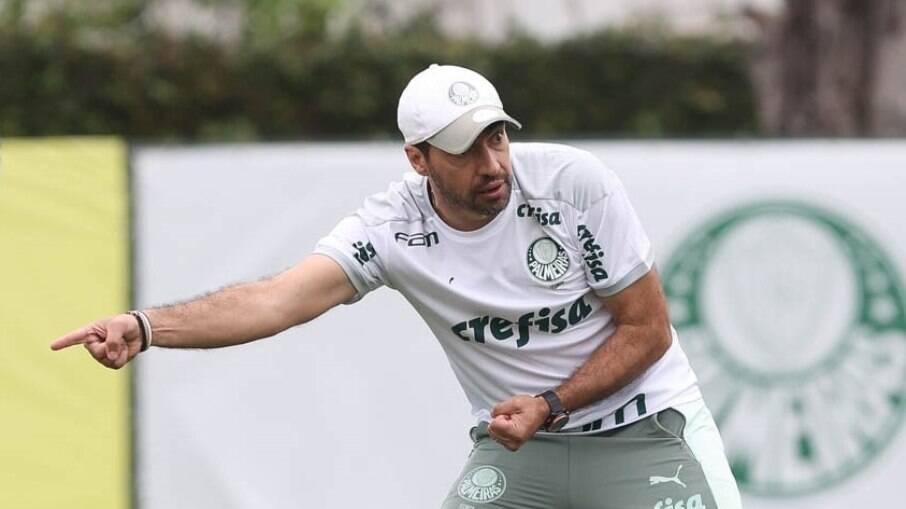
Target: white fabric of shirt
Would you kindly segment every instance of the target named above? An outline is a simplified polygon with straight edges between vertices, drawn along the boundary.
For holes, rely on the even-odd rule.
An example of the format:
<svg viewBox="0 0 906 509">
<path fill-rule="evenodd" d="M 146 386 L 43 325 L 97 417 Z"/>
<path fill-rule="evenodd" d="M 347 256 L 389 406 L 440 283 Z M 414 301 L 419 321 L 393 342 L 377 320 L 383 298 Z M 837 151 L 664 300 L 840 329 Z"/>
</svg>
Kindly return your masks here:
<svg viewBox="0 0 906 509">
<path fill-rule="evenodd" d="M 617 176 L 592 154 L 564 145 L 537 143 L 510 144 L 513 173 L 512 193 L 507 207 L 482 229 L 466 232 L 455 230 L 442 220 L 429 201 L 426 178 L 410 172 L 384 192 L 370 196 L 356 213 L 343 219 L 316 247 L 314 252 L 328 256 L 340 264 L 357 291 L 355 301 L 382 285 L 400 291 L 421 315 L 441 344 L 478 420 L 489 421 L 493 406 L 518 394 L 536 394 L 558 386 L 571 376 L 615 330 L 615 321 L 599 299 L 622 291 L 653 268 L 654 260 L 651 246 Z M 674 332 L 672 345 L 663 357 L 638 378 L 608 398 L 572 412 L 570 429 L 603 418 L 603 430 L 630 423 L 647 414 L 700 398 L 696 378 Z"/>
</svg>

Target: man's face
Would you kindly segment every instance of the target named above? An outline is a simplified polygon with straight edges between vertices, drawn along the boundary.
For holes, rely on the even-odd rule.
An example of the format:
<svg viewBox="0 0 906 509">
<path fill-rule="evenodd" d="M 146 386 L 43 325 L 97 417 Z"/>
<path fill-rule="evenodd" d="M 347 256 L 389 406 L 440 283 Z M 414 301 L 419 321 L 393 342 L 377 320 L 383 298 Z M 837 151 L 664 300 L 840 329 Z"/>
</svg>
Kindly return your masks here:
<svg viewBox="0 0 906 509">
<path fill-rule="evenodd" d="M 426 175 L 432 188 L 436 209 L 447 223 L 458 229 L 473 230 L 485 225 L 508 205 L 512 188 L 512 170 L 509 151 L 509 142 L 506 132 L 505 123 L 501 122 L 486 129 L 465 153 L 458 155 L 450 154 L 431 146 L 428 158 L 421 157 L 419 172 Z"/>
</svg>

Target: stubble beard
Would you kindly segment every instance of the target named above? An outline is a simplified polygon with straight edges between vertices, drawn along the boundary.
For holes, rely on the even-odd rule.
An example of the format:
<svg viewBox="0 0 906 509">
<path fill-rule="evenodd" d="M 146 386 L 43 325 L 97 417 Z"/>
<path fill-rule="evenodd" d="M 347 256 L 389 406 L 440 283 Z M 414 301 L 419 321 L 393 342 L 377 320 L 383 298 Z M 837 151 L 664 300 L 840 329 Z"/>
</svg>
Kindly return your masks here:
<svg viewBox="0 0 906 509">
<path fill-rule="evenodd" d="M 495 216 L 507 207 L 512 191 L 512 175 L 508 174 L 503 178 L 506 191 L 502 199 L 495 203 L 483 204 L 479 203 L 479 193 L 471 190 L 461 194 L 457 193 L 449 187 L 443 179 L 438 177 L 437 173 L 431 172 L 431 180 L 432 190 L 443 198 L 444 202 L 451 206 L 462 210 L 466 210 L 482 217 L 489 218 Z"/>
</svg>

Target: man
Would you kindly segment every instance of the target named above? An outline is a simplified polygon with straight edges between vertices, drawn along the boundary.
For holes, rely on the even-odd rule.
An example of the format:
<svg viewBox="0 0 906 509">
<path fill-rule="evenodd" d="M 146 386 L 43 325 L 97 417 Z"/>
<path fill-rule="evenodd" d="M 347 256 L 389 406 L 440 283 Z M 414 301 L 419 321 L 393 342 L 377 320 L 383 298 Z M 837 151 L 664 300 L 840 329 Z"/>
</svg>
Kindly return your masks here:
<svg viewBox="0 0 906 509">
<path fill-rule="evenodd" d="M 445 509 L 494 508 L 739 508 L 739 496 L 724 455 L 721 441 L 669 319 L 649 243 L 617 177 L 590 154 L 559 144 L 509 144 L 507 125 L 522 127 L 505 112 L 496 90 L 483 76 L 462 67 L 433 65 L 412 78 L 399 99 L 398 120 L 413 173 L 368 200 L 357 213 L 342 220 L 309 257 L 284 273 L 261 281 L 235 286 L 187 303 L 132 312 L 101 320 L 54 341 L 54 350 L 82 343 L 97 361 L 116 370 L 151 345 L 174 348 L 224 347 L 267 337 L 314 318 L 338 304 L 353 302 L 384 284 L 403 293 L 437 336 L 472 406 L 477 425 L 472 430 L 474 448 L 460 478 L 455 481 L 443 505 Z"/>
</svg>

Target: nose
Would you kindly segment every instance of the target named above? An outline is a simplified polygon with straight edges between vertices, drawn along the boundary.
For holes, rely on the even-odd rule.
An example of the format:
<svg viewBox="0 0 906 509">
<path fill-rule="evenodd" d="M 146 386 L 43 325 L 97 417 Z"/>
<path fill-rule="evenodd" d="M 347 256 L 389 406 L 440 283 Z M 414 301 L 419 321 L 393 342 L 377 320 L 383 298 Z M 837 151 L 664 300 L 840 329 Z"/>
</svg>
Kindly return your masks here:
<svg viewBox="0 0 906 509">
<path fill-rule="evenodd" d="M 492 148 L 482 144 L 479 149 L 479 173 L 493 178 L 497 178 L 505 174 L 500 158 L 504 156 L 499 152 L 492 149 Z"/>
</svg>

